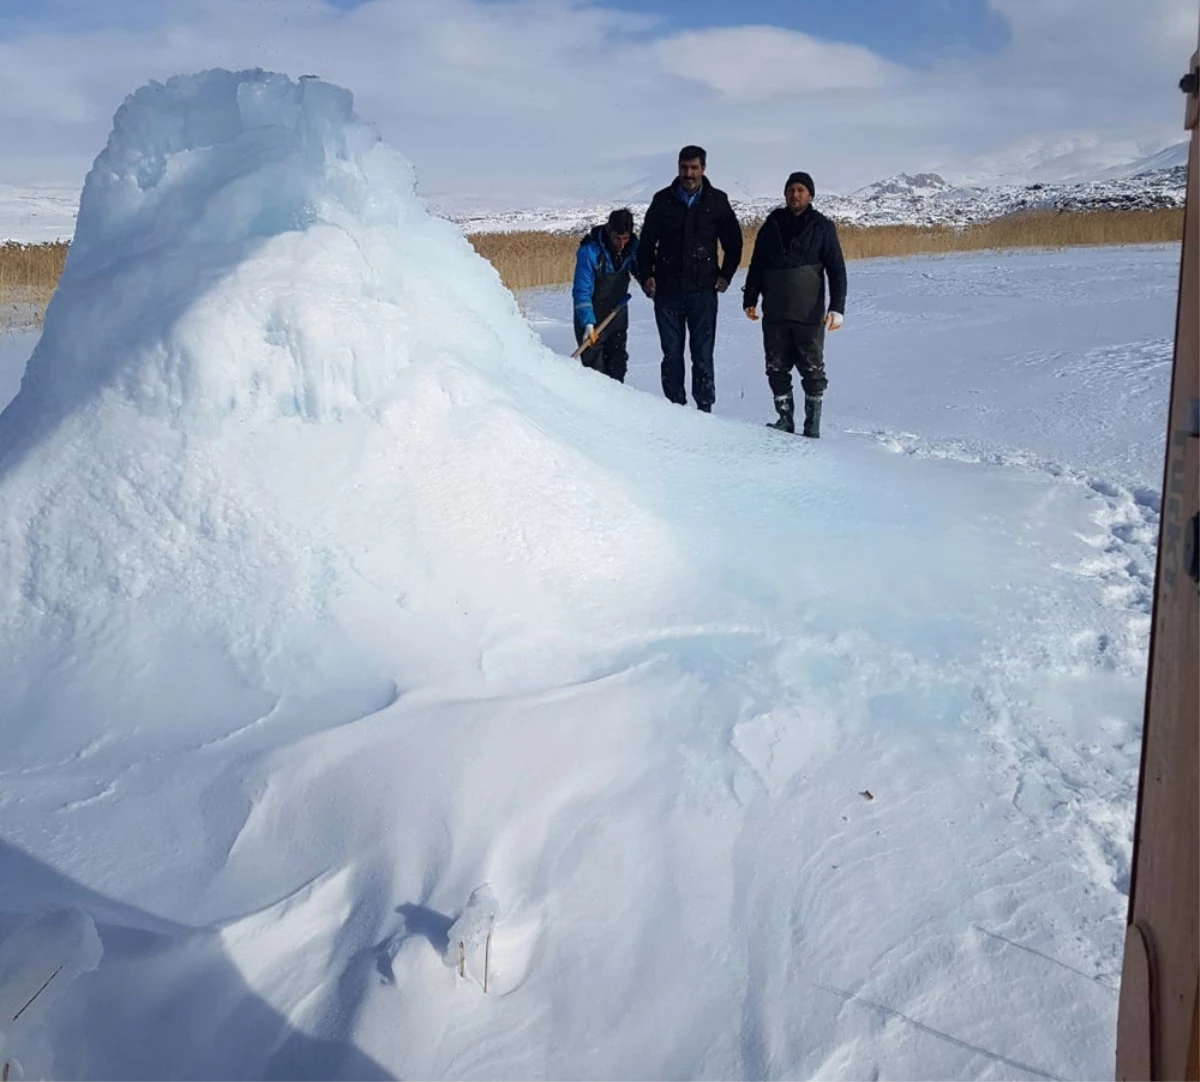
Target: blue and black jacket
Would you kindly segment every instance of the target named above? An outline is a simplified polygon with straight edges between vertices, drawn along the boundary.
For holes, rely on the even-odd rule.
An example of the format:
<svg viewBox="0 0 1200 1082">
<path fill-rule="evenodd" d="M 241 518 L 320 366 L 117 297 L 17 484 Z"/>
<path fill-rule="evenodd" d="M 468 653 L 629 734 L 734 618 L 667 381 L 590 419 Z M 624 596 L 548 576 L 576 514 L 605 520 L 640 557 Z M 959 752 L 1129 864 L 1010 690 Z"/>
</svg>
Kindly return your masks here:
<svg viewBox="0 0 1200 1082">
<path fill-rule="evenodd" d="M 589 324 L 595 326 L 616 308 L 629 300 L 629 288 L 631 277 L 636 277 L 638 238 L 634 234 L 620 256 L 615 256 L 606 241 L 604 225 L 597 225 L 581 240 L 577 253 L 572 292 L 576 325 L 581 328 Z M 627 313 L 622 313 L 613 323 L 627 318 Z"/>
</svg>

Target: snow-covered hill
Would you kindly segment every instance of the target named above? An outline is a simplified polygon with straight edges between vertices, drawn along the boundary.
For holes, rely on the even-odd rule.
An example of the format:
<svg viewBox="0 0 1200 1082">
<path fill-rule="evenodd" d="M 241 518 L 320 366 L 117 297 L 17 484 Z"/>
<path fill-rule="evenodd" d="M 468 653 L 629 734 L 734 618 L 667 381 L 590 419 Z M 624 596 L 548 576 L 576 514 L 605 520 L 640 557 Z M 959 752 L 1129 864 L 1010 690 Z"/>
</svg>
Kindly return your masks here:
<svg viewBox="0 0 1200 1082">
<path fill-rule="evenodd" d="M 937 174 L 921 174 L 913 178 L 902 174 L 844 197 L 833 195 L 819 203 L 824 211 L 839 220 L 864 225 L 910 224 L 915 225 L 950 224 L 958 225 L 989 220 L 1017 212 L 1041 210 L 1077 211 L 1174 207 L 1183 206 L 1185 168 L 1177 167 L 1080 183 L 1010 185 L 986 187 L 960 187 L 949 184 Z"/>
<path fill-rule="evenodd" d="M 820 192 L 816 202 L 817 207 L 837 221 L 862 225 L 965 225 L 1023 211 L 1042 210 L 1076 211 L 1181 207 L 1184 199 L 1185 166 L 1176 166 L 1070 184 L 1018 184 L 976 187 L 951 185 L 937 173 L 899 174 L 844 195 Z M 469 232 L 483 233 L 528 230 L 575 233 L 603 220 L 614 203 L 566 208 L 516 211 L 453 217 Z M 761 218 L 781 202 L 776 197 L 731 201 L 742 220 Z M 645 203 L 632 206 L 639 218 L 645 209 Z"/>
<path fill-rule="evenodd" d="M 1186 142 L 1094 174 L 1091 179 L 1062 183 L 952 184 L 937 173 L 896 174 L 846 194 L 820 191 L 817 206 L 838 221 L 863 225 L 963 225 L 1026 210 L 1074 211 L 1182 207 L 1185 181 Z M 431 210 L 458 223 L 468 233 L 535 231 L 576 234 L 605 219 L 612 207 L 628 203 L 640 219 L 657 184 L 644 179 L 608 202 L 593 201 L 490 212 L 466 212 L 431 198 Z M 23 189 L 0 186 L 0 239 L 31 243 L 68 239 L 74 230 L 78 194 L 66 189 Z M 741 220 L 762 218 L 781 201 L 773 196 L 731 200 Z"/>
<path fill-rule="evenodd" d="M 69 239 L 74 231 L 79 199 L 79 190 L 63 188 L 40 187 L 24 188 L 0 184 L 0 245 L 9 240 L 24 243 L 44 243 Z"/>
<path fill-rule="evenodd" d="M 1184 140 L 1161 149 L 1157 152 L 1140 158 L 1130 163 L 1114 166 L 1097 174 L 1095 179 L 1125 178 L 1183 167 L 1187 164 L 1189 141 Z"/>
</svg>

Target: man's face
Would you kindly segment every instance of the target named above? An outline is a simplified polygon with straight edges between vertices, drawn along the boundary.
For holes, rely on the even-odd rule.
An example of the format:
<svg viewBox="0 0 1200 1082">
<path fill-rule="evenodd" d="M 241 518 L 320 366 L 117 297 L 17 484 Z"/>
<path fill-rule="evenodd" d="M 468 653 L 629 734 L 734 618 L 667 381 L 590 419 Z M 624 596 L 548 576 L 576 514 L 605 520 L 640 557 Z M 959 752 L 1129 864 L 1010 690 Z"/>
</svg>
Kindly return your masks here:
<svg viewBox="0 0 1200 1082">
<path fill-rule="evenodd" d="M 802 213 L 811 203 L 812 197 L 807 187 L 803 184 L 797 182 L 790 185 L 785 189 L 785 201 L 788 209 L 795 213 Z"/>
<path fill-rule="evenodd" d="M 608 235 L 609 241 L 614 252 L 618 254 L 622 253 L 627 246 L 630 240 L 630 234 L 626 233 L 615 233 L 609 230 Z"/>
<path fill-rule="evenodd" d="M 689 193 L 698 189 L 701 184 L 701 179 L 704 175 L 705 169 L 698 158 L 679 160 L 678 167 L 678 175 L 682 188 Z"/>
</svg>

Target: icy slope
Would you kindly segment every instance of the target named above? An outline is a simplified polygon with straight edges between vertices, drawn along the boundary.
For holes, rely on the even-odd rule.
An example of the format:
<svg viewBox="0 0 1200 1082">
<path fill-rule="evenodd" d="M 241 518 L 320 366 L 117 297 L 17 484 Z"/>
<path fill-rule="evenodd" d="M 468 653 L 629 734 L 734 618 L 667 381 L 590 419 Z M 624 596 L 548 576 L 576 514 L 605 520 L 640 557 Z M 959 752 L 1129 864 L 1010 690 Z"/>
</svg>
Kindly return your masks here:
<svg viewBox="0 0 1200 1082">
<path fill-rule="evenodd" d="M 1085 496 L 1005 469 L 891 455 L 867 443 L 828 449 L 678 408 L 587 372 L 542 347 L 491 269 L 415 199 L 409 166 L 354 115 L 348 93 L 313 80 L 215 71 L 142 89 L 125 104 L 86 184 L 70 260 L 20 389 L 0 423 L 0 936 L 52 908 L 73 907 L 94 923 L 103 949 L 34 1034 L 12 1032 L 4 1053 L 55 1077 L 865 1076 L 996 1077 L 1096 1074 L 1109 1062 L 1141 670 L 1136 649 L 1115 658 L 1096 643 L 1125 625 L 1077 570 L 1090 557 Z M 451 928 L 495 917 L 486 1000 L 475 948 L 458 977 Z M 1086 738 L 1094 749 L 1077 765 L 1067 752 Z"/>
<path fill-rule="evenodd" d="M 450 225 L 427 216 L 415 201 L 408 167 L 351 118 L 348 95 L 323 85 L 215 74 L 142 92 L 127 104 L 82 196 L 82 225 L 20 393 L 3 418 L 6 565 L 15 606 L 8 657 L 28 656 L 13 718 L 39 717 L 40 740 L 109 678 L 105 702 L 124 704 L 116 717 L 92 719 L 109 738 L 170 710 L 176 731 L 192 723 L 198 690 L 228 689 L 229 717 L 257 717 L 268 700 L 242 686 L 261 683 L 277 657 L 317 639 L 342 673 L 357 669 L 376 700 L 398 675 L 377 681 L 375 631 L 335 619 L 338 606 L 368 583 L 385 589 L 389 634 L 410 643 L 400 683 L 406 689 L 465 648 L 474 668 L 480 636 L 504 638 L 505 614 L 517 604 L 549 640 L 563 616 L 602 602 L 610 585 L 642 573 L 652 593 L 671 544 L 662 527 L 579 450 L 546 436 L 520 405 L 531 394 L 565 423 L 576 423 L 556 392 L 528 382 L 545 360 L 510 297 Z M 146 712 L 119 660 L 77 688 L 67 673 L 46 702 L 50 658 L 40 644 L 111 635 L 119 627 L 133 664 L 153 667 L 185 652 L 194 658 Z M 142 643 L 126 619 L 152 622 L 160 631 Z"/>
</svg>

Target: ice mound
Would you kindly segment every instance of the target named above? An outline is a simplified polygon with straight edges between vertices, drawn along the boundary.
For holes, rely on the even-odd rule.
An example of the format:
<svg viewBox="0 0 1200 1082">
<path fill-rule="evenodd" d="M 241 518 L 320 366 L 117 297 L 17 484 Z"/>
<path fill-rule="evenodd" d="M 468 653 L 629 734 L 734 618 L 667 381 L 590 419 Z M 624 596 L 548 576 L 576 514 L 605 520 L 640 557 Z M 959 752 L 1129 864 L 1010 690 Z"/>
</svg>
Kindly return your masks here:
<svg viewBox="0 0 1200 1082">
<path fill-rule="evenodd" d="M 70 257 L 18 395 L 0 418 L 0 584 L 7 614 L 0 638 L 14 675 L 0 696 L 12 749 L 25 728 L 78 718 L 107 740 L 167 717 L 174 732 L 210 739 L 286 710 L 286 698 L 352 693 L 353 715 L 452 673 L 464 692 L 476 681 L 552 671 L 556 626 L 583 613 L 600 619 L 670 585 L 671 533 L 587 450 L 593 439 L 579 427 L 598 415 L 595 384 L 543 348 L 494 272 L 452 224 L 432 217 L 416 195 L 411 165 L 354 114 L 350 92 L 313 79 L 250 71 L 212 71 L 140 88 L 119 110 L 109 142 L 87 177 Z M 97 658 L 105 705 L 97 711 L 95 680 L 76 681 L 78 656 Z"/>
</svg>

